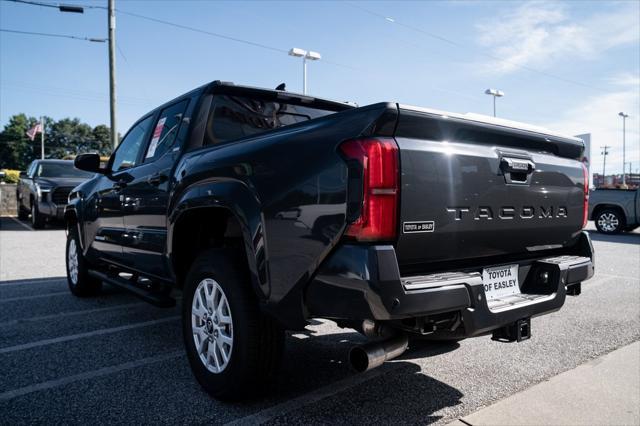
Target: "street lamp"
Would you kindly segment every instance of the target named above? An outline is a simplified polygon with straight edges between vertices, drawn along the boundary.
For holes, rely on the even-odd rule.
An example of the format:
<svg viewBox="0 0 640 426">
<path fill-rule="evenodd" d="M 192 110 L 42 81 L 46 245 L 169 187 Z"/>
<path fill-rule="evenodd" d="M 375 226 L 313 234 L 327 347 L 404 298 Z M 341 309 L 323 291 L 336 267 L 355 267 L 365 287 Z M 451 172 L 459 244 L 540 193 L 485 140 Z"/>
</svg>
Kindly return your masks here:
<svg viewBox="0 0 640 426">
<path fill-rule="evenodd" d="M 625 153 L 626 143 L 626 118 L 630 116 L 629 115 L 624 113 L 625 112 L 621 112 L 620 111 L 618 115 L 622 117 L 623 121 L 623 164 L 622 185 L 626 185 L 625 173 L 626 161 Z"/>
<path fill-rule="evenodd" d="M 501 91 L 496 89 L 486 89 L 484 93 L 493 97 L 493 116 L 496 117 L 496 98 L 499 97 L 503 97 L 505 93 Z"/>
<path fill-rule="evenodd" d="M 302 49 L 298 48 L 291 48 L 288 53 L 290 56 L 299 57 L 303 57 L 303 94 L 307 94 L 307 68 L 306 64 L 307 60 L 315 61 L 321 59 L 320 53 L 312 51 L 306 51 Z"/>
<path fill-rule="evenodd" d="M 60 4 L 59 3 L 58 8 L 60 12 L 77 13 L 83 14 L 84 12 L 84 8 L 80 6 L 70 5 L 64 4 Z"/>
</svg>

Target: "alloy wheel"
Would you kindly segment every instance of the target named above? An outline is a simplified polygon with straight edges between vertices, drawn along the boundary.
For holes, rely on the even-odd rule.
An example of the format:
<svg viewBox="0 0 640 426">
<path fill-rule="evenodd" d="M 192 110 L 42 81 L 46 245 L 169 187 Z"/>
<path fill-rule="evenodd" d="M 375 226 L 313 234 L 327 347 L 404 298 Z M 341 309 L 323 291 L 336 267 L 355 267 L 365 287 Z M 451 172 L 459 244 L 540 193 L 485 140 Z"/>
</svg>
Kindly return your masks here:
<svg viewBox="0 0 640 426">
<path fill-rule="evenodd" d="M 192 303 L 191 314 L 192 333 L 197 353 L 204 366 L 213 373 L 219 374 L 228 366 L 233 348 L 233 326 L 231 312 L 227 298 L 221 286 L 212 278 L 204 278 L 197 286 Z"/>
<path fill-rule="evenodd" d="M 619 221 L 616 215 L 612 213 L 605 213 L 600 215 L 598 219 L 598 224 L 600 228 L 607 232 L 613 232 L 617 229 L 619 225 Z"/>
<path fill-rule="evenodd" d="M 74 285 L 77 284 L 78 278 L 78 258 L 77 247 L 75 239 L 71 239 L 69 243 L 68 253 L 67 260 L 67 266 L 69 274 L 71 281 Z"/>
</svg>

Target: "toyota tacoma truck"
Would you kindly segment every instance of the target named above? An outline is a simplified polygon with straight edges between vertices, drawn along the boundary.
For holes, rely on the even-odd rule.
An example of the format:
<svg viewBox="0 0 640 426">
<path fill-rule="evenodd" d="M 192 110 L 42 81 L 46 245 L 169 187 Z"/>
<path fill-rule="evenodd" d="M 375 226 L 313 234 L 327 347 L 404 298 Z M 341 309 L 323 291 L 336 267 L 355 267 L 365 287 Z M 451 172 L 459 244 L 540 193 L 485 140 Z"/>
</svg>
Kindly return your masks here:
<svg viewBox="0 0 640 426">
<path fill-rule="evenodd" d="M 216 81 L 186 94 L 150 112 L 132 125 L 104 168 L 96 154 L 82 154 L 75 159 L 76 168 L 97 174 L 71 192 L 65 214 L 68 232 L 66 255 L 68 284 L 74 296 L 96 295 L 104 282 L 124 288 L 158 306 L 175 306 L 177 291 L 181 292 L 184 345 L 194 375 L 207 392 L 220 399 L 241 399 L 257 391 L 275 375 L 283 348 L 284 330 L 302 330 L 312 318 L 323 318 L 364 333 L 371 341 L 352 349 L 348 357 L 356 370 L 365 371 L 403 353 L 413 339 L 454 340 L 485 335 L 507 342 L 526 340 L 531 334 L 531 318 L 559 310 L 568 295 L 580 295 L 582 282 L 594 275 L 593 249 L 588 235 L 582 231 L 587 219 L 588 185 L 581 140 L 529 126 L 472 115 L 461 115 L 391 103 L 378 103 L 362 107 L 283 91 L 245 87 Z"/>
</svg>

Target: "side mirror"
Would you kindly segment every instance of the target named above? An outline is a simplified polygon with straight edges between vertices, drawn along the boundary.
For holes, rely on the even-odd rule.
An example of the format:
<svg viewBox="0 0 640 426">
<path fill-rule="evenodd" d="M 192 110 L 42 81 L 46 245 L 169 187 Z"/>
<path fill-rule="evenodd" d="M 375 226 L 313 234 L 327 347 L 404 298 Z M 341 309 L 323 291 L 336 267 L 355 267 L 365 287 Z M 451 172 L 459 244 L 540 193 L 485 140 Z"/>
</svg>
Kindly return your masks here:
<svg viewBox="0 0 640 426">
<path fill-rule="evenodd" d="M 19 174 L 19 178 L 27 178 L 28 176 L 26 171 L 20 171 Z"/>
<path fill-rule="evenodd" d="M 74 167 L 81 170 L 97 173 L 101 173 L 102 171 L 100 167 L 100 158 L 99 154 L 95 153 L 91 153 L 89 154 L 81 154 L 77 156 L 74 161 Z"/>
</svg>

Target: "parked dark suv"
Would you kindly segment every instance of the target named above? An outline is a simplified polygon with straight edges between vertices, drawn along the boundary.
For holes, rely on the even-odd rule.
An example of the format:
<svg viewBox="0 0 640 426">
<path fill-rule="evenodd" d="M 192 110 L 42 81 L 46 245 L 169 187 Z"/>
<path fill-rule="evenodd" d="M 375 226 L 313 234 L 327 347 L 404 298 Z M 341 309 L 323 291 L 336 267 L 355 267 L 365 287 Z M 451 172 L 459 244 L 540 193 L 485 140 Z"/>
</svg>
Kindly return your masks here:
<svg viewBox="0 0 640 426">
<path fill-rule="evenodd" d="M 73 188 L 90 178 L 94 174 L 74 168 L 73 161 L 69 160 L 35 160 L 29 166 L 26 172 L 21 172 L 19 183 L 17 187 L 17 206 L 19 218 L 26 219 L 30 217 L 33 228 L 42 228 L 48 219 L 62 219 L 64 215 L 64 209 L 67 203 L 68 197 Z"/>
</svg>

